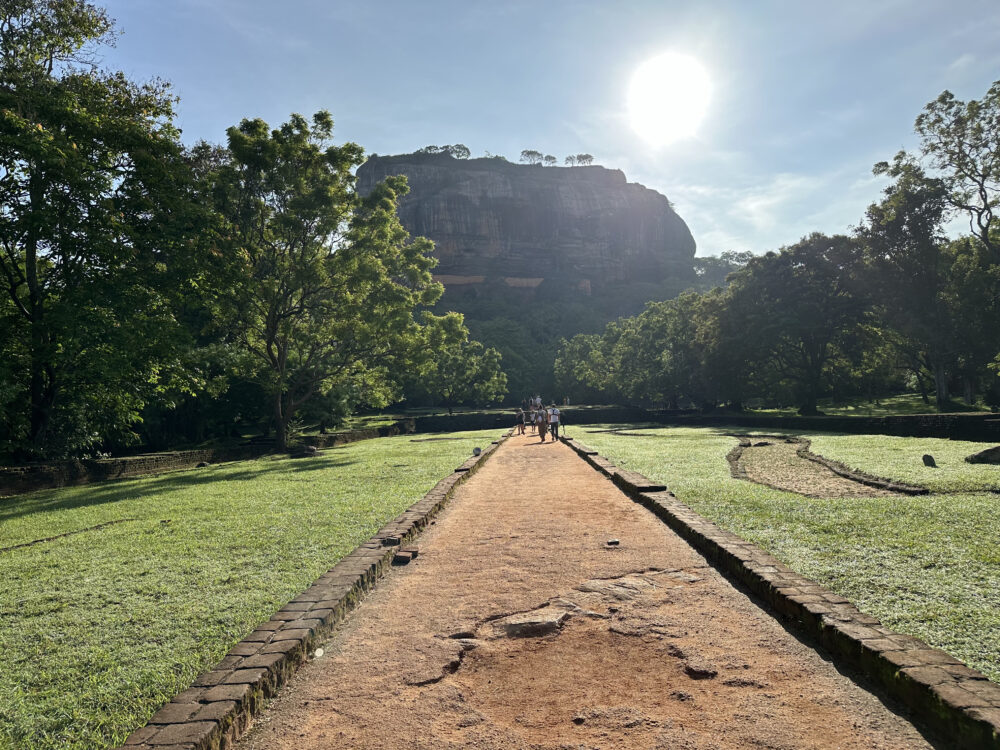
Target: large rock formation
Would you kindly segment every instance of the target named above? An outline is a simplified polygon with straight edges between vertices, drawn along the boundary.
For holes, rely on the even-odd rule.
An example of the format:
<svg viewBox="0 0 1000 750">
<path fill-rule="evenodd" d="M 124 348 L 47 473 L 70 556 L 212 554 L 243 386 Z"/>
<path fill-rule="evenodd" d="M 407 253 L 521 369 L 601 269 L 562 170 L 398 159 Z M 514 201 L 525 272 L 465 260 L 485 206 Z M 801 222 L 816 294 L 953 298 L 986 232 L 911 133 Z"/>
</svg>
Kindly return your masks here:
<svg viewBox="0 0 1000 750">
<path fill-rule="evenodd" d="M 374 156 L 358 169 L 358 191 L 364 195 L 388 175 L 404 174 L 412 191 L 400 202 L 399 215 L 408 232 L 434 240 L 439 264 L 434 273 L 449 290 L 467 285 L 500 284 L 528 290 L 549 281 L 564 289 L 573 288 L 585 294 L 637 282 L 648 284 L 691 279 L 695 244 L 689 229 L 662 194 L 635 183 L 628 183 L 622 172 L 598 166 L 552 167 L 517 165 L 500 158 L 460 160 L 445 154 L 414 154 L 395 156 Z"/>
</svg>

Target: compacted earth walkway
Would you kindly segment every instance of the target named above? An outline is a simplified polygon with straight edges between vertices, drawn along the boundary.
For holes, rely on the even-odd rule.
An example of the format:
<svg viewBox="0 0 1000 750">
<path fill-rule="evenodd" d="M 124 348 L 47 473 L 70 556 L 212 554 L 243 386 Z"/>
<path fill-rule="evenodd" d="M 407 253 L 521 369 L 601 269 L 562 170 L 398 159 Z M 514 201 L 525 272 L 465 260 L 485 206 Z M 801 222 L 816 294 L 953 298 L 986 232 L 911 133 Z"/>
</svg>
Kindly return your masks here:
<svg viewBox="0 0 1000 750">
<path fill-rule="evenodd" d="M 626 748 L 674 750 L 728 748 L 929 748 L 915 728 L 845 677 L 732 586 L 671 530 L 565 447 L 529 436 L 511 438 L 455 495 L 449 507 L 419 539 L 419 557 L 390 573 L 281 693 L 240 743 L 243 750 L 338 748 Z"/>
</svg>

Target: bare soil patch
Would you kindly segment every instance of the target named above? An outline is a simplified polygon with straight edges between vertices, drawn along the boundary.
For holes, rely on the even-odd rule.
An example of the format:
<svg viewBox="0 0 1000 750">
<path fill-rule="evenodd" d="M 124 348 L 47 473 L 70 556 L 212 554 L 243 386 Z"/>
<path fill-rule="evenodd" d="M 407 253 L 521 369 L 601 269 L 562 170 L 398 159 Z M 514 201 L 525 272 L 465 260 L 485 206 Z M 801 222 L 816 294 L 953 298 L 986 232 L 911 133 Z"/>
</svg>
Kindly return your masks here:
<svg viewBox="0 0 1000 750">
<path fill-rule="evenodd" d="M 656 749 L 761 748 L 929 748 L 914 728 L 806 647 L 717 573 L 685 542 L 562 445 L 514 437 L 457 492 L 450 507 L 421 538 L 419 558 L 390 574 L 324 647 L 324 653 L 301 670 L 241 743 L 242 748 L 532 748 L 641 748 Z"/>
<path fill-rule="evenodd" d="M 819 498 L 889 497 L 901 494 L 892 490 L 868 485 L 837 473 L 821 463 L 802 456 L 799 452 L 805 444 L 801 441 L 777 437 L 754 437 L 750 445 L 745 445 L 731 461 L 735 463 L 737 475 L 748 480 L 777 489 Z"/>
</svg>

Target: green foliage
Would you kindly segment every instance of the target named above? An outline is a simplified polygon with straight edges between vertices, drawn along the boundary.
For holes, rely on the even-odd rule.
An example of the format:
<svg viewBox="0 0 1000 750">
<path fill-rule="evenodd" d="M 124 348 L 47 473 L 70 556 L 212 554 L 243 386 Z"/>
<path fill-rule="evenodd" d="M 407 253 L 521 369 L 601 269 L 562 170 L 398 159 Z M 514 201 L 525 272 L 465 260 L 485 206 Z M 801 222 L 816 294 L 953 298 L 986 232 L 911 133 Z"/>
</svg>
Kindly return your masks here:
<svg viewBox="0 0 1000 750">
<path fill-rule="evenodd" d="M 589 298 L 556 282 L 545 281 L 530 294 L 508 287 L 501 282 L 486 285 L 474 291 L 453 288 L 448 290 L 436 307 L 436 312 L 442 313 L 451 310 L 463 313 L 472 337 L 500 353 L 508 380 L 508 391 L 515 402 L 535 393 L 547 394 L 560 401 L 565 394 L 556 388 L 553 366 L 561 341 L 580 333 L 598 333 L 611 319 L 639 312 L 645 300 L 667 297 L 673 290 L 651 284 L 644 288 L 633 285 L 623 289 L 609 288 Z"/>
<path fill-rule="evenodd" d="M 745 251 L 724 251 L 718 256 L 699 256 L 694 258 L 693 263 L 697 281 L 696 288 L 700 290 L 707 290 L 718 287 L 724 287 L 730 275 L 744 268 L 754 256 L 753 252 Z"/>
<path fill-rule="evenodd" d="M 266 458 L 134 480 L 40 492 L 5 500 L 0 512 L 0 536 L 4 548 L 70 532 L 82 532 L 0 553 L 6 582 L 0 600 L 4 618 L 0 641 L 5 657 L 0 666 L 0 747 L 75 750 L 115 747 L 199 674 L 213 667 L 236 643 L 390 519 L 413 503 L 495 432 L 449 434 L 443 441 L 415 442 L 408 436 L 366 441 L 323 452 L 319 457 L 297 460 Z"/>
<path fill-rule="evenodd" d="M 900 335 L 899 348 L 915 373 L 926 371 L 934 378 L 937 407 L 948 407 L 950 382 L 957 373 L 962 377 L 968 402 L 972 400 L 973 384 L 985 374 L 985 366 L 1000 347 L 1000 334 L 996 327 L 999 264 L 991 263 L 989 249 L 972 237 L 948 243 L 941 230 L 949 208 L 949 189 L 947 180 L 929 177 L 906 154 L 898 154 L 892 165 L 878 164 L 874 170 L 895 179 L 886 189 L 884 201 L 870 206 L 860 231 L 872 270 L 870 284 L 880 303 L 880 318 Z"/>
<path fill-rule="evenodd" d="M 857 279 L 859 247 L 848 238 L 813 235 L 792 247 L 749 260 L 741 271 L 730 275 L 730 287 L 703 294 L 689 292 L 666 302 L 650 303 L 641 315 L 609 324 L 599 342 L 584 339 L 562 348 L 558 370 L 567 383 L 579 383 L 609 396 L 620 394 L 630 401 L 676 408 L 682 403 L 711 406 L 723 400 L 738 405 L 751 394 L 783 392 L 798 402 L 803 412 L 815 413 L 818 398 L 832 387 L 835 375 L 848 369 L 867 314 L 867 304 Z"/>
<path fill-rule="evenodd" d="M 453 313 L 438 317 L 425 313 L 423 334 L 425 344 L 421 347 L 424 357 L 403 386 L 408 398 L 420 402 L 445 405 L 451 413 L 452 407 L 459 404 L 485 406 L 501 401 L 506 394 L 507 377 L 501 369 L 501 354 L 494 348 L 485 349 L 478 341 L 470 341 L 461 314 Z"/>
<path fill-rule="evenodd" d="M 76 454 L 98 444 L 104 436 L 115 435 L 127 443 L 142 406 L 176 377 L 175 350 L 182 336 L 162 283 L 182 261 L 189 234 L 189 181 L 172 122 L 174 101 L 164 83 L 134 84 L 121 73 L 101 73 L 86 62 L 112 29 L 104 12 L 85 2 L 62 0 L 42 3 L 25 1 L 4 3 L 0 11 L 0 143 L 0 274 L 6 299 L 3 305 L 5 367 L 18 386 L 0 393 L 1 409 L 10 415 L 8 438 L 22 455 L 55 456 Z"/>
<path fill-rule="evenodd" d="M 522 150 L 520 157 L 520 161 L 528 164 L 535 165 L 541 164 L 544 157 L 541 151 L 527 149 L 529 150 Z"/>
<path fill-rule="evenodd" d="M 417 150 L 415 154 L 446 154 L 458 159 L 468 159 L 471 154 L 470 149 L 463 144 L 450 145 L 440 146 L 430 145 Z"/>
<path fill-rule="evenodd" d="M 849 341 L 859 335 L 859 328 L 866 318 L 869 307 L 858 277 L 860 246 L 847 237 L 814 234 L 781 252 L 752 259 L 744 271 L 736 275 L 728 291 L 733 304 L 745 312 L 741 316 L 746 335 L 754 344 L 751 356 L 757 369 L 772 386 L 788 391 L 800 406 L 801 414 L 817 413 L 817 401 L 829 388 L 834 371 L 843 369 L 845 356 L 850 352 Z"/>
<path fill-rule="evenodd" d="M 573 403 L 596 403 L 606 394 L 610 392 L 613 385 L 607 376 L 611 369 L 606 364 L 600 348 L 604 338 L 596 334 L 578 334 L 568 341 L 563 339 L 553 365 L 556 391 L 571 398 Z"/>
<path fill-rule="evenodd" d="M 319 112 L 310 122 L 298 115 L 272 132 L 262 120 L 247 120 L 228 130 L 229 148 L 223 163 L 211 177 L 216 210 L 222 219 L 217 236 L 218 251 L 225 259 L 226 293 L 220 296 L 221 306 L 243 349 L 253 358 L 255 378 L 268 394 L 279 447 L 285 447 L 289 422 L 310 399 L 334 390 L 341 394 L 355 392 L 359 401 L 378 406 L 388 405 L 396 392 L 392 372 L 403 367 L 419 342 L 419 327 L 412 314 L 416 307 L 434 304 L 442 290 L 431 278 L 430 241 L 420 238 L 411 241 L 396 216 L 397 199 L 407 191 L 405 177 L 390 177 L 363 200 L 353 190 L 352 168 L 362 162 L 362 150 L 354 144 L 331 146 L 333 122 L 328 112 Z"/>
<path fill-rule="evenodd" d="M 992 84 L 982 100 L 958 101 L 951 92 L 945 91 L 934 101 L 929 103 L 916 121 L 915 130 L 921 138 L 921 157 L 940 174 L 947 191 L 948 201 L 952 208 L 968 215 L 971 234 L 988 250 L 992 264 L 1000 263 L 1000 245 L 996 237 L 995 214 L 1000 196 L 1000 80 Z"/>
</svg>

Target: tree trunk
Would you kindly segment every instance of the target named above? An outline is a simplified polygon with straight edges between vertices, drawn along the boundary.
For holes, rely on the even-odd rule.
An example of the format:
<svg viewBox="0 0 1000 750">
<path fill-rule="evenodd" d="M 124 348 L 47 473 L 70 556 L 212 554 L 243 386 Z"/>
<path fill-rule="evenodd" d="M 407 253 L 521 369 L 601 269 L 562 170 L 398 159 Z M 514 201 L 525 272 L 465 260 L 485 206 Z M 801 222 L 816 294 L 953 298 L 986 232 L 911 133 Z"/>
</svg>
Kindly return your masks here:
<svg viewBox="0 0 1000 750">
<path fill-rule="evenodd" d="M 804 391 L 800 400 L 800 407 L 798 411 L 800 415 L 810 416 L 819 414 L 818 405 L 818 401 L 820 390 L 819 376 L 810 376 L 806 381 Z"/>
<path fill-rule="evenodd" d="M 282 394 L 280 387 L 275 396 L 273 408 L 273 419 L 275 427 L 275 447 L 279 452 L 287 449 L 287 416 L 283 411 Z"/>
<path fill-rule="evenodd" d="M 33 221 L 28 230 L 25 245 L 25 272 L 29 298 L 28 303 L 30 338 L 30 362 L 29 391 L 30 407 L 29 440 L 35 452 L 43 452 L 51 410 L 51 404 L 54 399 L 54 383 L 46 384 L 46 375 L 49 368 L 47 339 L 45 327 L 43 299 L 38 277 L 37 253 L 39 238 L 37 225 Z M 33 175 L 29 186 L 30 202 L 33 211 L 41 206 L 44 195 L 39 176 Z"/>
<path fill-rule="evenodd" d="M 813 397 L 807 397 L 803 402 L 798 410 L 798 414 L 804 416 L 814 416 L 819 414 L 817 399 Z"/>
<path fill-rule="evenodd" d="M 915 376 L 917 380 L 918 386 L 923 403 L 929 405 L 930 401 L 928 395 L 926 384 L 918 366 L 914 371 Z"/>
<path fill-rule="evenodd" d="M 935 385 L 936 405 L 939 411 L 947 408 L 950 396 L 948 386 L 947 374 L 944 363 L 938 360 L 934 362 L 933 369 L 933 374 Z"/>
<path fill-rule="evenodd" d="M 963 398 L 966 404 L 973 405 L 975 400 L 975 395 L 974 378 L 968 375 L 963 375 L 962 379 L 963 389 Z"/>
</svg>

